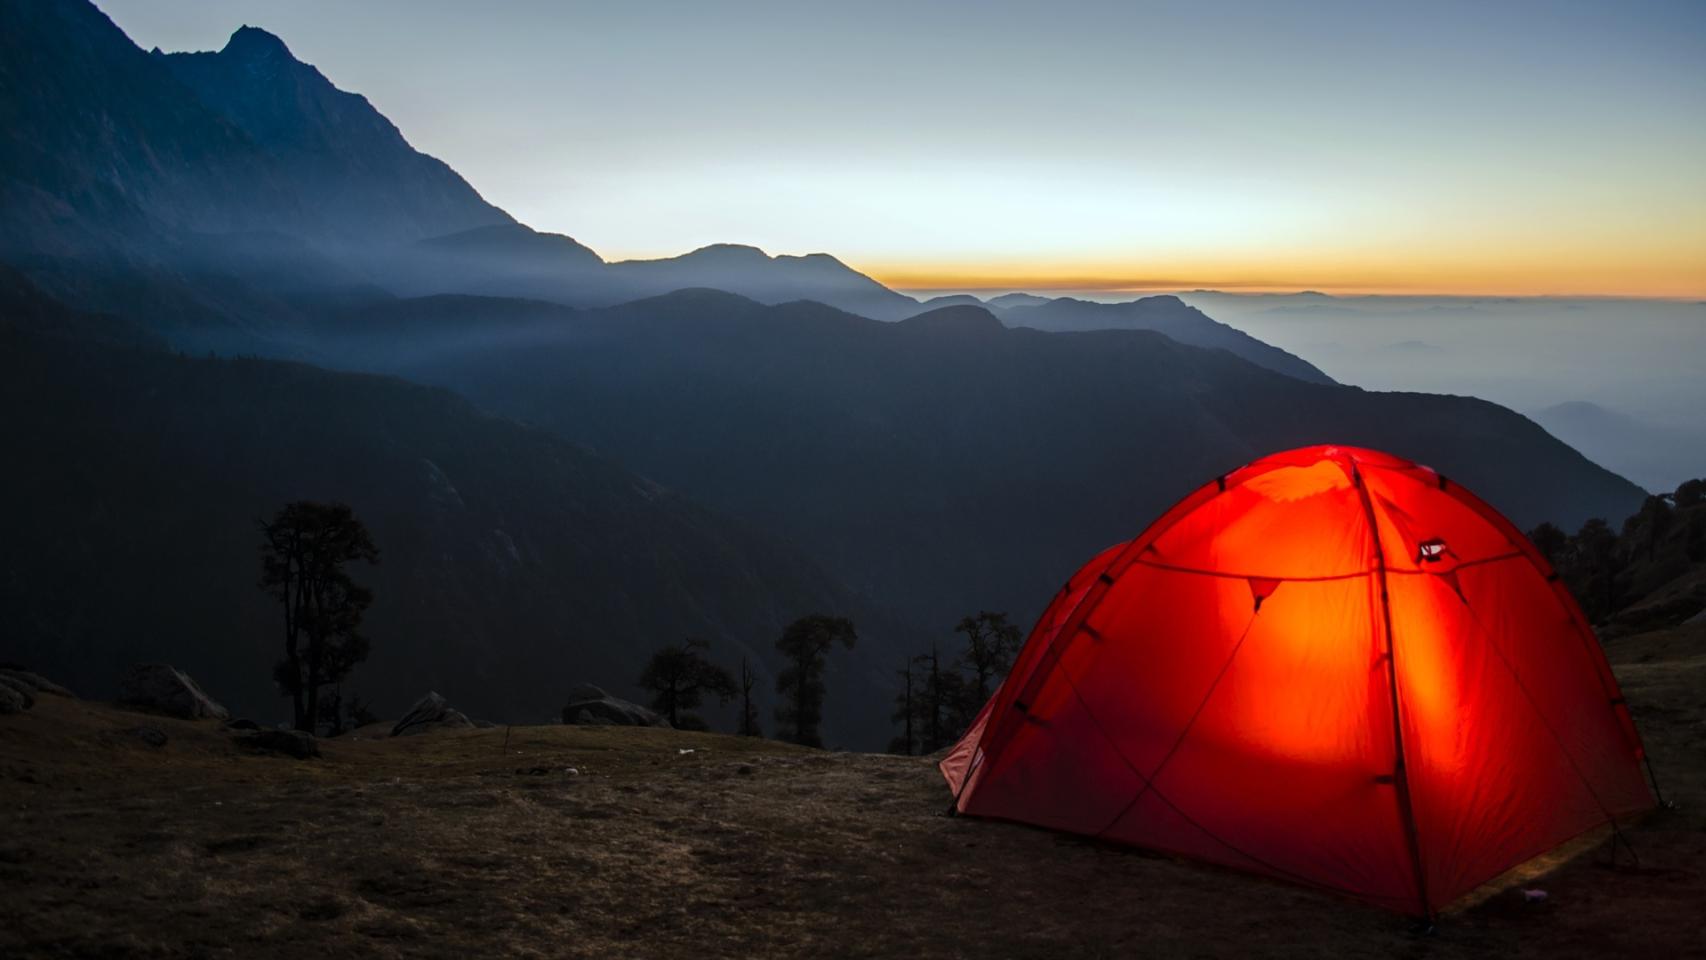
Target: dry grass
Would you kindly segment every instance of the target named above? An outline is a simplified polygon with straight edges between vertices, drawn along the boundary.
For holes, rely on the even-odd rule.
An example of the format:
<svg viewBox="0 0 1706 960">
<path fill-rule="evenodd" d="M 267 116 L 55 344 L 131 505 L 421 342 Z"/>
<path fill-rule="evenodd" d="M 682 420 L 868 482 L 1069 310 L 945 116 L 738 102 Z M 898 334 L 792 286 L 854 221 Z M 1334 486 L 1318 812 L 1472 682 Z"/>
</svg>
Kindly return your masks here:
<svg viewBox="0 0 1706 960">
<path fill-rule="evenodd" d="M 723 736 L 646 730 L 535 727 L 489 730 L 404 739 L 328 741 L 323 760 L 305 762 L 240 754 L 213 724 L 178 723 L 45 696 L 33 712 L 0 720 L 0 956 L 808 957 L 1311 956 L 1321 955 L 1670 957 L 1706 953 L 1706 627 L 1619 639 L 1612 649 L 1670 795 L 1683 806 L 1628 830 L 1644 866 L 1612 866 L 1602 837 L 1527 868 L 1523 881 L 1549 890 L 1548 902 L 1530 906 L 1507 884 L 1448 915 L 1435 935 L 1417 939 L 1398 916 L 1291 886 L 1012 825 L 944 817 L 947 791 L 927 760 L 810 751 Z M 166 730 L 171 742 L 155 749 L 123 731 L 142 723 Z"/>
</svg>

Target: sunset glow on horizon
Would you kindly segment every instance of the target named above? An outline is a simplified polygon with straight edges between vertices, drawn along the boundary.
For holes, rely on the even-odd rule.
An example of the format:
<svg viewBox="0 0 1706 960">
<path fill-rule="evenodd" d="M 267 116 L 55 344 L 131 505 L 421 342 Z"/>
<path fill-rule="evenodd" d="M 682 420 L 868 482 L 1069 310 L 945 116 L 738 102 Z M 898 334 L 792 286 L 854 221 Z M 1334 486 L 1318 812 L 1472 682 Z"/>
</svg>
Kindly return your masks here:
<svg viewBox="0 0 1706 960">
<path fill-rule="evenodd" d="M 1324 0 L 1310 4 L 1072 1 L 1048 7 L 994 0 L 978 9 L 887 0 L 836 7 L 755 0 L 587 5 L 524 0 L 487 14 L 448 0 L 274 3 L 267 0 L 104 0 L 100 6 L 144 48 L 217 49 L 242 22 L 272 30 L 340 87 L 364 94 L 422 150 L 446 161 L 489 199 L 535 229 L 571 235 L 609 260 L 674 256 L 711 243 L 748 243 L 774 254 L 827 253 L 895 288 L 918 291 L 1218 289 L 1358 293 L 1706 298 L 1706 4 L 1682 0 L 1393 6 Z"/>
<path fill-rule="evenodd" d="M 1468 267 L 1462 263 L 1434 264 L 1422 259 L 1359 268 L 1330 257 L 1313 263 L 1301 259 L 1281 267 L 1252 264 L 1176 264 L 1162 270 L 1144 271 L 1143 264 L 1019 263 L 990 264 L 849 262 L 850 266 L 895 289 L 927 296 L 952 293 L 995 294 L 1012 291 L 1064 294 L 1084 292 L 1148 294 L 1192 290 L 1212 290 L 1233 293 L 1280 293 L 1313 292 L 1344 296 L 1381 295 L 1592 298 L 1597 297 L 1691 301 L 1706 299 L 1706 263 L 1657 264 L 1650 262 L 1615 264 L 1558 260 L 1547 263 L 1512 264 L 1489 260 Z"/>
</svg>

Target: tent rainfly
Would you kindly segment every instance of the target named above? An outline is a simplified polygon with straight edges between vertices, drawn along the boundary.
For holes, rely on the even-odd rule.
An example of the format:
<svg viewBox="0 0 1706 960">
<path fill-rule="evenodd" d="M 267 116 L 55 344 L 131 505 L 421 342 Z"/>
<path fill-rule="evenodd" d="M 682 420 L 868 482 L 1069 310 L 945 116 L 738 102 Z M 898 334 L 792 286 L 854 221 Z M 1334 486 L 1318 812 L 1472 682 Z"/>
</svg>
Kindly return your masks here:
<svg viewBox="0 0 1706 960">
<path fill-rule="evenodd" d="M 1186 497 L 1135 539 L 1104 550 L 1071 578 L 1038 621 L 1004 682 L 942 765 L 960 813 L 1029 823 L 1159 850 L 1321 888 L 1404 912 L 1429 916 L 1475 887 L 1579 834 L 1655 805 L 1642 771 L 1644 747 L 1603 652 L 1574 600 L 1527 538 L 1493 508 L 1429 468 L 1363 448 L 1317 446 L 1272 455 L 1217 479 Z"/>
</svg>

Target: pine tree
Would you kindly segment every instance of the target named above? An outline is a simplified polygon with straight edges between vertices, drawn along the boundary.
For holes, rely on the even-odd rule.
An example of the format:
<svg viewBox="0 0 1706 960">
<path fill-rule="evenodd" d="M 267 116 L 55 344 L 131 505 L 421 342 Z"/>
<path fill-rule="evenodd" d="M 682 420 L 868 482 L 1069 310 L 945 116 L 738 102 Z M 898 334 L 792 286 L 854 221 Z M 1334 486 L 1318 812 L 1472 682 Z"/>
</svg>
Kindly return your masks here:
<svg viewBox="0 0 1706 960">
<path fill-rule="evenodd" d="M 784 739 L 807 746 L 822 746 L 820 728 L 825 692 L 823 677 L 827 653 L 837 645 L 851 649 L 858 639 L 852 620 L 824 615 L 809 615 L 791 623 L 777 642 L 777 648 L 789 663 L 777 676 L 776 689 L 782 699 L 775 711 L 781 727 L 779 735 Z"/>
</svg>

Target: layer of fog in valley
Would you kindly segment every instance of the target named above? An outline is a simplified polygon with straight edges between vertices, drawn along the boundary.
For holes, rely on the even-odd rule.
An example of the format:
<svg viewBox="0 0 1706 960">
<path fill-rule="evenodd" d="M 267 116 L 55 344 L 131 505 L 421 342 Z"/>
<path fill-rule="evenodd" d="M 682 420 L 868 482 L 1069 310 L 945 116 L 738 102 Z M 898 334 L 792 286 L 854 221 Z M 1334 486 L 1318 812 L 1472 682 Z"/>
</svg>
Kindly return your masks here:
<svg viewBox="0 0 1706 960">
<path fill-rule="evenodd" d="M 1178 295 L 1213 318 L 1305 359 L 1338 381 L 1371 389 L 1475 395 L 1522 412 L 1591 458 L 1653 491 L 1666 491 L 1706 470 L 1706 303 L 1652 300 L 1393 296 L 1338 297 L 1316 293 L 1254 294 L 1190 291 Z M 1074 293 L 1076 297 L 1105 301 L 1130 300 L 1136 293 Z"/>
</svg>

